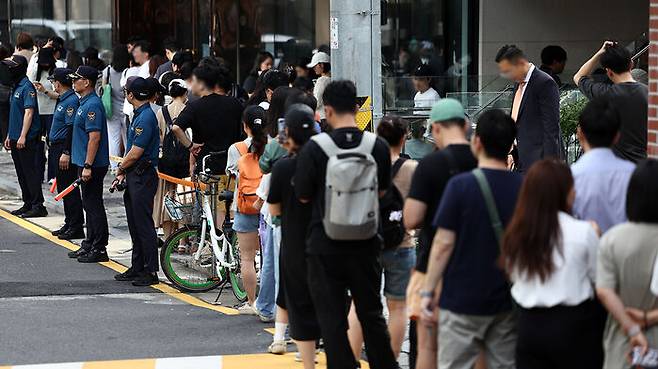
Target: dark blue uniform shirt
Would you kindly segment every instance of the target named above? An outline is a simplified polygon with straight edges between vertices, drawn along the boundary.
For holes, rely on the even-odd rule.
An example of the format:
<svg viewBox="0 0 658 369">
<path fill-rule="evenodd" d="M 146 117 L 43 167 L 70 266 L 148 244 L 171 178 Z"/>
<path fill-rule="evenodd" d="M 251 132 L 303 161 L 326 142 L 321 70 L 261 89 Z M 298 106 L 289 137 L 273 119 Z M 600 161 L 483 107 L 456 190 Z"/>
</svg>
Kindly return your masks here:
<svg viewBox="0 0 658 369">
<path fill-rule="evenodd" d="M 79 99 L 72 89 L 71 89 L 59 96 L 54 113 L 50 132 L 49 133 L 49 138 L 51 142 L 66 141 L 68 131 L 72 128 L 76 111 L 79 106 Z"/>
<path fill-rule="evenodd" d="M 72 154 L 72 163 L 80 167 L 84 166 L 86 158 L 90 132 L 100 132 L 101 136 L 99 146 L 95 157 L 93 163 L 88 163 L 95 167 L 103 167 L 109 165 L 109 154 L 107 124 L 104 108 L 101 100 L 94 91 L 81 98 L 79 104 L 80 104 L 75 117 L 73 125 Z"/>
<path fill-rule="evenodd" d="M 160 141 L 160 137 L 157 119 L 155 114 L 149 104 L 145 104 L 134 111 L 134 116 L 129 128 L 127 136 L 127 143 L 126 152 L 130 151 L 133 145 L 144 149 L 141 159 L 146 160 L 150 160 L 153 167 L 157 167 Z"/>
<path fill-rule="evenodd" d="M 14 141 L 18 140 L 22 132 L 25 110 L 30 108 L 34 109 L 34 111 L 31 125 L 26 138 L 27 141 L 37 138 L 41 131 L 41 122 L 38 111 L 38 105 L 36 91 L 33 85 L 26 76 L 15 86 L 10 102 L 10 109 L 8 135 L 9 139 Z"/>
</svg>

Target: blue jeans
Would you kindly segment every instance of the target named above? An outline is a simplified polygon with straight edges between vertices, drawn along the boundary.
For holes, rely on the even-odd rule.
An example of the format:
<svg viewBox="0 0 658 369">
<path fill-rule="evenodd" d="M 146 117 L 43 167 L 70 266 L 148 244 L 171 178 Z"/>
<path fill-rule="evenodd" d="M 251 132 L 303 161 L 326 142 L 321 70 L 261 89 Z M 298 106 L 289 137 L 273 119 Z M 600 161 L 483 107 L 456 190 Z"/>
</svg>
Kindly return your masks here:
<svg viewBox="0 0 658 369">
<path fill-rule="evenodd" d="M 278 285 L 278 263 L 279 245 L 274 243 L 277 239 L 275 234 L 276 230 L 273 227 L 267 226 L 266 235 L 262 243 L 261 255 L 262 265 L 260 273 L 260 285 L 259 294 L 256 300 L 255 305 L 256 309 L 263 315 L 269 317 L 273 317 L 275 313 L 275 303 Z M 280 236 L 277 238 L 280 240 Z"/>
</svg>

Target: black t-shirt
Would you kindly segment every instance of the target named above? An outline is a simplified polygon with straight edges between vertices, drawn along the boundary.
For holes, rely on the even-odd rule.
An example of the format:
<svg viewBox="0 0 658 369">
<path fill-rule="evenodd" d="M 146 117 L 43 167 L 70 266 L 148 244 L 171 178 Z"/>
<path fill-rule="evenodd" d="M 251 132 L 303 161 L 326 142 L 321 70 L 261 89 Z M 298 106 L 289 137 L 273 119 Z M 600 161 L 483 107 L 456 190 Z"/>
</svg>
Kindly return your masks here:
<svg viewBox="0 0 658 369">
<path fill-rule="evenodd" d="M 312 254 L 353 254 L 375 252 L 380 252 L 382 243 L 380 237 L 376 236 L 369 240 L 357 241 L 338 241 L 329 239 L 324 231 L 323 224 L 326 167 L 328 158 L 319 146 L 313 141 L 309 141 L 303 148 L 298 156 L 295 174 L 295 193 L 299 199 L 309 199 L 312 204 L 312 213 L 311 222 L 307 239 L 307 253 Z M 378 184 L 380 191 L 385 191 L 391 183 L 391 164 L 388 144 L 378 136 L 372 154 L 378 166 Z M 338 147 L 345 149 L 355 148 L 360 144 L 363 134 L 358 128 L 340 128 L 328 133 Z"/>
<path fill-rule="evenodd" d="M 648 87 L 642 83 L 634 82 L 628 82 L 616 84 L 611 84 L 603 82 L 597 82 L 586 76 L 580 79 L 579 88 L 586 97 L 590 99 L 602 97 L 608 98 L 612 102 L 619 114 L 621 120 L 620 137 L 618 143 L 613 146 L 613 150 L 617 156 L 633 162 L 637 162 L 647 158 L 647 134 L 648 94 Z"/>
<path fill-rule="evenodd" d="M 272 169 L 270 181 L 270 191 L 266 202 L 272 204 L 280 204 L 281 208 L 281 220 L 282 234 L 281 245 L 285 247 L 288 251 L 305 253 L 305 244 L 306 236 L 312 213 L 312 208 L 310 203 L 301 203 L 295 195 L 293 186 L 295 171 L 297 165 L 297 161 L 296 157 L 285 157 L 278 160 Z"/>
<path fill-rule="evenodd" d="M 226 151 L 234 143 L 240 141 L 242 130 L 241 119 L 243 108 L 236 98 L 217 94 L 211 94 L 188 103 L 177 119 L 175 123 L 184 130 L 188 128 L 192 128 L 193 142 L 204 144 L 198 157 L 197 170 L 201 170 L 201 159 L 210 152 Z M 213 172 L 222 173 L 226 166 L 226 155 L 221 159 L 211 165 Z"/>
<path fill-rule="evenodd" d="M 419 234 L 419 243 L 416 270 L 426 272 L 429 256 L 429 252 L 435 231 L 432 222 L 448 180 L 456 174 L 474 169 L 478 164 L 472 153 L 469 145 L 465 144 L 448 145 L 444 150 L 434 152 L 421 159 L 414 173 L 408 197 L 425 203 L 427 207 L 422 227 Z M 452 155 L 450 160 L 447 151 Z"/>
</svg>

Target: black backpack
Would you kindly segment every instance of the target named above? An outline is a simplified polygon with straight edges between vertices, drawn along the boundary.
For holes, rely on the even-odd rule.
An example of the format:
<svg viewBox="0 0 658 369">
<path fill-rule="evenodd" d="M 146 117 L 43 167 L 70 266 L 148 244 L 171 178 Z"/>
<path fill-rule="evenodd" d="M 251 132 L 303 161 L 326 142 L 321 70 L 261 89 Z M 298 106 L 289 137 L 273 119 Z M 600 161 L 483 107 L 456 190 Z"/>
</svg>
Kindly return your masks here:
<svg viewBox="0 0 658 369">
<path fill-rule="evenodd" d="M 159 172 L 178 178 L 184 178 L 189 176 L 189 150 L 181 144 L 171 129 L 174 123 L 169 113 L 167 105 L 162 108 L 164 118 L 167 125 L 166 133 L 162 143 L 162 156 L 159 160 L 158 165 Z"/>
<path fill-rule="evenodd" d="M 381 234 L 384 244 L 384 249 L 390 249 L 395 248 L 400 245 L 404 238 L 406 233 L 402 218 L 402 213 L 404 202 L 402 195 L 395 185 L 392 182 L 385 194 L 380 200 L 380 220 Z M 408 159 L 401 157 L 392 165 L 391 172 L 391 179 L 395 177 L 404 163 Z"/>
</svg>

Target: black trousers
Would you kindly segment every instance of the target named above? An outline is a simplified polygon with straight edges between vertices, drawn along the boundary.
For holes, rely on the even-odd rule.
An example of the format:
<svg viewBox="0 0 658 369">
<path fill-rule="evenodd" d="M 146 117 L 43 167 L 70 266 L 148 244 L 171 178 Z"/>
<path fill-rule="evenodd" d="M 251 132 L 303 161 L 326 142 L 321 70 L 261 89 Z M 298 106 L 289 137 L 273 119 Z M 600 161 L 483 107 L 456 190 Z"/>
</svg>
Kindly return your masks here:
<svg viewBox="0 0 658 369">
<path fill-rule="evenodd" d="M 370 367 L 374 369 L 391 369 L 398 368 L 391 346 L 387 325 L 382 313 L 382 306 L 380 293 L 382 269 L 378 255 L 361 254 L 359 255 L 311 255 L 307 256 L 309 285 L 325 347 L 328 369 L 337 369 L 356 368 L 356 362 L 350 347 L 347 335 L 348 324 L 346 307 L 347 291 L 351 293 L 359 320 L 362 326 L 367 355 Z"/>
<path fill-rule="evenodd" d="M 601 369 L 603 362 L 602 333 L 601 326 L 603 322 L 601 307 L 597 301 L 591 300 L 576 306 L 558 306 L 550 308 L 519 309 L 518 322 L 518 336 L 516 352 L 516 364 L 518 369 Z"/>
<path fill-rule="evenodd" d="M 7 102 L 0 102 L 0 137 L 4 143 L 4 139 L 7 137 L 8 132 L 9 118 L 9 103 Z"/>
<path fill-rule="evenodd" d="M 87 221 L 86 226 L 87 229 L 86 238 L 80 246 L 87 250 L 93 249 L 103 251 L 105 251 L 108 243 L 109 234 L 107 218 L 103 200 L 103 181 L 109 167 L 105 166 L 103 167 L 93 167 L 90 180 L 81 184 L 82 202 Z M 78 175 L 81 176 L 82 168 L 78 167 Z"/>
<path fill-rule="evenodd" d="M 129 231 L 132 243 L 132 269 L 137 272 L 145 271 L 151 273 L 157 272 L 159 267 L 158 258 L 158 245 L 157 236 L 153 221 L 153 211 L 154 199 L 158 184 L 158 178 L 155 169 L 151 167 L 141 174 L 137 174 L 135 169 L 126 174 L 126 189 L 123 196 Z"/>
<path fill-rule="evenodd" d="M 48 161 L 49 165 L 54 162 L 57 166 L 56 173 L 57 191 L 61 192 L 78 178 L 78 167 L 70 162 L 68 171 L 59 169 L 59 162 L 62 152 L 65 148 L 65 142 L 61 141 L 59 142 L 51 142 L 48 154 Z M 65 215 L 65 226 L 73 230 L 82 229 L 84 224 L 83 208 L 81 196 L 79 187 L 63 198 L 64 211 Z"/>
<path fill-rule="evenodd" d="M 17 149 L 15 140 L 10 140 L 11 154 L 14 164 L 21 192 L 22 200 L 25 206 L 32 207 L 38 207 L 43 206 L 44 199 L 41 186 L 41 182 L 39 178 L 38 171 L 34 164 L 37 153 L 37 140 L 26 141 L 24 149 Z"/>
</svg>

